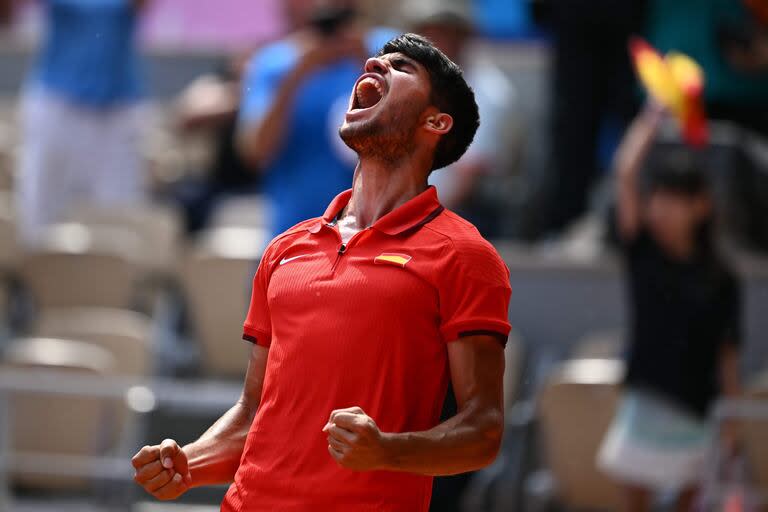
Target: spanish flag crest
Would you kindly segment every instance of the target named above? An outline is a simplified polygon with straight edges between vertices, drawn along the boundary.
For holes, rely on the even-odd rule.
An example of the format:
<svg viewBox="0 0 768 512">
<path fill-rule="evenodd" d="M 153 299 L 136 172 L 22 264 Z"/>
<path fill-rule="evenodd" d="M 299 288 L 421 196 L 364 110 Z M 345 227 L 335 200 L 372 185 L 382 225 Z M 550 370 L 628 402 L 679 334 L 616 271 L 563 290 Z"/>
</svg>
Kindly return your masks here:
<svg viewBox="0 0 768 512">
<path fill-rule="evenodd" d="M 410 255 L 399 253 L 383 253 L 375 257 L 374 262 L 376 264 L 389 264 L 399 266 L 404 268 L 408 262 L 412 259 Z"/>
</svg>

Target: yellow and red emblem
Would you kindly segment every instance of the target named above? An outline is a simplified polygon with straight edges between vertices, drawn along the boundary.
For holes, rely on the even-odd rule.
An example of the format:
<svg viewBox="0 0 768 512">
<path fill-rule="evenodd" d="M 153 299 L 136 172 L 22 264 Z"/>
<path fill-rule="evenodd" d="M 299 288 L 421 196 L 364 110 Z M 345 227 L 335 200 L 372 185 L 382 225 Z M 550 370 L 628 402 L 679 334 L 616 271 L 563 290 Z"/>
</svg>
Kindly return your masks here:
<svg viewBox="0 0 768 512">
<path fill-rule="evenodd" d="M 650 96 L 673 114 L 680 124 L 684 140 L 695 147 L 707 144 L 708 132 L 703 103 L 704 73 L 698 64 L 691 58 L 681 53 L 671 52 L 663 56 L 641 38 L 633 38 L 630 44 L 630 49 L 638 76 Z"/>
<path fill-rule="evenodd" d="M 411 256 L 409 255 L 398 253 L 383 253 L 375 257 L 374 262 L 376 264 L 390 264 L 399 266 L 404 268 L 407 263 L 411 260 Z"/>
</svg>

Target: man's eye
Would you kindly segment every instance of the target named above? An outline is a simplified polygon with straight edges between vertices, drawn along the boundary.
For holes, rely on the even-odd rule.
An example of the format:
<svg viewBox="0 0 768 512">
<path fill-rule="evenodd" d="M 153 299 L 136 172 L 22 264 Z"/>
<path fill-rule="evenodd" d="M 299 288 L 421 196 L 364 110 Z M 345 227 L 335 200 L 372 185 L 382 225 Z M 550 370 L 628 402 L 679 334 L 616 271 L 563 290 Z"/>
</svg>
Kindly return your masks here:
<svg viewBox="0 0 768 512">
<path fill-rule="evenodd" d="M 410 64 L 406 61 L 402 60 L 394 60 L 392 64 L 394 69 L 401 71 L 405 69 L 409 69 L 410 68 Z"/>
</svg>

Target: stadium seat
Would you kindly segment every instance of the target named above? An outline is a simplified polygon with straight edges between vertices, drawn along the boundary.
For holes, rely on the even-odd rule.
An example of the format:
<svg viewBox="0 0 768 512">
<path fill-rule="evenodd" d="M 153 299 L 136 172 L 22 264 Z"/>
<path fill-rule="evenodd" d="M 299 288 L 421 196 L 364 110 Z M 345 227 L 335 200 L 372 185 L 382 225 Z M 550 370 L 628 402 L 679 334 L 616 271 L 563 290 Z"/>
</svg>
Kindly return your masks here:
<svg viewBox="0 0 768 512">
<path fill-rule="evenodd" d="M 597 330 L 589 333 L 576 343 L 574 350 L 571 356 L 572 359 L 613 359 L 621 358 L 625 346 L 624 333 L 619 329 L 608 329 L 604 330 Z"/>
<path fill-rule="evenodd" d="M 252 277 L 266 240 L 265 231 L 242 228 L 222 228 L 208 231 L 202 234 L 197 245 L 185 260 L 181 274 L 193 329 L 201 348 L 203 369 L 209 376 L 232 377 L 242 377 L 247 366 L 250 345 L 242 339 L 242 327 L 248 306 Z"/>
<path fill-rule="evenodd" d="M 118 402 L 101 399 L 70 396 L 57 396 L 20 392 L 13 392 L 10 397 L 10 440 L 15 460 L 21 460 L 42 456 L 91 456 L 100 454 L 109 448 L 115 427 L 110 420 L 116 420 L 120 408 Z M 89 344 L 68 340 L 48 338 L 27 338 L 13 341 L 5 351 L 2 365 L 7 369 L 26 370 L 53 370 L 65 374 L 98 376 L 113 373 L 116 360 L 107 350 Z M 12 471 L 14 482 L 25 487 L 53 490 L 84 490 L 88 482 L 80 478 L 61 475 L 42 475 L 38 473 L 23 473 Z"/>
<path fill-rule="evenodd" d="M 620 510 L 621 496 L 618 487 L 597 469 L 596 457 L 604 436 L 612 420 L 619 398 L 619 386 L 623 372 L 623 364 L 617 360 L 597 359 L 569 360 L 556 369 L 539 392 L 537 414 L 540 421 L 542 442 L 548 467 L 556 482 L 557 499 L 569 509 Z"/>
<path fill-rule="evenodd" d="M 202 234 L 197 245 L 186 259 L 181 278 L 190 310 L 193 329 L 200 344 L 204 371 L 209 375 L 239 377 L 243 376 L 248 360 L 248 344 L 241 340 L 243 323 L 248 306 L 252 279 L 266 240 L 265 231 L 245 228 L 221 228 L 209 230 Z"/>
<path fill-rule="evenodd" d="M 229 198 L 221 201 L 212 213 L 211 226 L 215 228 L 226 227 L 237 227 L 264 228 L 268 223 L 268 209 L 266 201 L 263 197 L 255 195 L 250 195 L 246 196 Z"/>
<path fill-rule="evenodd" d="M 136 291 L 136 286 L 141 275 L 140 266 L 136 264 L 135 256 L 139 250 L 140 244 L 136 237 L 129 232 L 110 228 L 94 229 L 78 224 L 69 223 L 52 226 L 35 246 L 29 248 L 20 266 L 22 279 L 40 309 L 62 307 L 90 306 L 128 308 L 132 306 Z"/>
<path fill-rule="evenodd" d="M 168 274 L 172 272 L 181 238 L 182 228 L 181 219 L 177 211 L 170 207 L 159 204 L 146 204 L 141 206 L 109 207 L 90 205 L 81 205 L 70 211 L 67 217 L 69 221 L 82 224 L 91 228 L 110 228 L 126 230 L 137 236 L 141 244 L 141 250 L 138 256 L 140 261 L 151 271 L 155 273 Z"/>
<path fill-rule="evenodd" d="M 10 271 L 15 268 L 19 258 L 19 251 L 16 234 L 15 217 L 13 209 L 13 203 L 12 194 L 8 192 L 0 192 L 0 274 Z"/>
<path fill-rule="evenodd" d="M 151 320 L 145 315 L 134 311 L 110 308 L 84 308 L 60 308 L 41 311 L 36 320 L 33 332 L 34 336 L 73 339 L 93 344 L 109 351 L 115 358 L 115 366 L 114 373 L 126 376 L 151 376 L 153 355 L 151 332 Z"/>
<path fill-rule="evenodd" d="M 9 191 L 13 189 L 14 179 L 15 156 L 17 145 L 15 130 L 14 128 L 15 124 L 11 119 L 3 119 L 4 115 L 0 112 L 0 191 Z M 0 111 L 5 109 L 0 105 Z"/>
</svg>

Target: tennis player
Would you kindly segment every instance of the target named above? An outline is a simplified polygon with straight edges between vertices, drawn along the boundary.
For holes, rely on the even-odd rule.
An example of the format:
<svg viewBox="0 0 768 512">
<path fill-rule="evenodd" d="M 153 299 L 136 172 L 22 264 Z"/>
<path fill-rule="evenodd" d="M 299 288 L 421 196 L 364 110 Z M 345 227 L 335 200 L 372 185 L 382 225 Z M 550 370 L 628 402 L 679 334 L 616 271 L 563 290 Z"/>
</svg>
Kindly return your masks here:
<svg viewBox="0 0 768 512">
<path fill-rule="evenodd" d="M 251 305 L 244 325 L 244 338 L 254 343 L 241 399 L 196 441 L 181 448 L 172 440 L 143 448 L 133 459 L 137 482 L 159 500 L 173 500 L 192 487 L 231 483 L 222 505 L 222 511 L 428 511 L 433 477 L 480 469 L 493 461 L 498 451 L 503 429 L 502 380 L 504 364 L 503 350 L 510 328 L 507 319 L 510 291 L 508 270 L 496 252 L 472 225 L 440 206 L 435 188 L 427 186 L 428 174 L 457 160 L 467 149 L 479 124 L 477 105 L 460 69 L 426 39 L 408 33 L 388 42 L 375 58 L 370 59 L 354 86 L 340 136 L 360 156 L 351 189 L 336 196 L 322 217 L 305 221 L 272 240 L 254 277 Z M 441 424 L 438 420 L 450 378 L 456 395 L 459 413 Z"/>
</svg>

